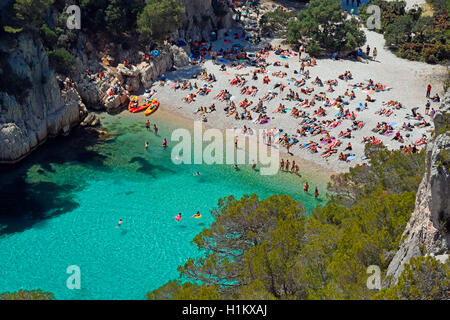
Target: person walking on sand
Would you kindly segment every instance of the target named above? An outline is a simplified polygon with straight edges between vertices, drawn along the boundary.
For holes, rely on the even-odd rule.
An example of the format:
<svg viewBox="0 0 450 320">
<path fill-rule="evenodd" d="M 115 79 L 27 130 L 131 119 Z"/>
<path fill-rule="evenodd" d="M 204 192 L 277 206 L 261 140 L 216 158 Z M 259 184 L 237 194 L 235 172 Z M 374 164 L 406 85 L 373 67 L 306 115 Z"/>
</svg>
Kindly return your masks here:
<svg viewBox="0 0 450 320">
<path fill-rule="evenodd" d="M 428 84 L 426 92 L 426 98 L 430 98 L 431 90 L 431 86 L 432 85 Z"/>
<path fill-rule="evenodd" d="M 377 54 L 377 50 L 376 47 L 374 47 L 373 52 L 373 60 L 376 61 Z"/>
</svg>

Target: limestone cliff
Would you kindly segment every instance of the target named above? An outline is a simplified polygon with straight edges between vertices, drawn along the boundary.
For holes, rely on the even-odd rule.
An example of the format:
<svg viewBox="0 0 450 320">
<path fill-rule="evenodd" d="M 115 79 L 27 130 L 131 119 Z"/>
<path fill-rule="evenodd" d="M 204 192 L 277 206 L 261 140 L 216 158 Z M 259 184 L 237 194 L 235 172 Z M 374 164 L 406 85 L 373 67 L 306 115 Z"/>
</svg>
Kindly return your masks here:
<svg viewBox="0 0 450 320">
<path fill-rule="evenodd" d="M 450 143 L 450 122 L 449 118 L 450 114 L 450 94 L 447 94 L 439 109 L 435 114 L 434 121 L 437 135 L 434 140 L 427 145 L 426 152 L 426 169 L 425 174 L 417 192 L 415 208 L 405 229 L 400 247 L 390 264 L 388 268 L 387 275 L 392 277 L 391 283 L 394 283 L 403 270 L 403 266 L 413 257 L 425 255 L 431 255 L 444 257 L 448 257 L 450 245 L 450 210 L 449 206 L 450 198 L 450 176 L 449 169 L 450 161 L 449 157 Z"/>
<path fill-rule="evenodd" d="M 152 82 L 174 66 L 181 67 L 189 63 L 189 49 L 170 45 L 160 48 L 161 54 L 148 62 L 141 62 L 138 49 L 134 47 L 123 48 L 122 44 L 113 42 L 101 48 L 97 45 L 92 45 L 99 39 L 91 39 L 79 31 L 77 47 L 71 52 L 77 56 L 76 72 L 72 75 L 75 86 L 61 90 L 59 85 L 63 86 L 65 75 L 56 77 L 54 72 L 49 66 L 47 54 L 40 40 L 33 38 L 29 33 L 23 33 L 12 39 L 0 39 L 0 57 L 2 61 L 0 68 L 0 76 L 8 80 L 8 77 L 14 77 L 15 81 L 10 81 L 15 88 L 14 92 L 0 89 L 0 163 L 13 163 L 21 160 L 49 137 L 68 133 L 72 127 L 83 121 L 82 124 L 99 123 L 93 116 L 86 118 L 87 112 L 85 105 L 94 110 L 105 110 L 110 113 L 118 113 L 128 102 L 128 95 L 142 88 L 150 87 Z M 182 21 L 182 26 L 173 36 L 174 40 L 182 39 L 186 41 L 193 39 L 208 38 L 212 30 L 230 27 L 232 22 L 231 14 L 226 11 L 220 16 L 216 16 L 211 0 L 180 0 L 186 5 L 186 11 Z M 114 62 L 107 71 L 99 62 L 101 55 L 101 51 L 114 61 L 132 60 L 133 68 L 127 68 Z M 104 76 L 100 78 L 94 76 L 99 70 L 104 70 Z M 120 94 L 109 94 L 119 87 Z M 92 70 L 93 75 L 84 73 L 86 69 Z M 109 55 L 108 45 L 115 54 Z"/>
<path fill-rule="evenodd" d="M 70 100 L 64 101 L 60 93 L 59 87 L 54 72 L 50 69 L 46 52 L 40 40 L 33 39 L 31 35 L 24 33 L 14 39 L 0 39 L 0 52 L 4 58 L 3 63 L 0 67 L 0 76 L 6 79 L 19 79 L 24 84 L 16 95 L 6 91 L 0 91 L 0 163 L 10 163 L 17 162 L 49 137 L 68 133 L 72 126 L 78 124 L 80 116 L 78 103 Z M 28 88 L 25 84 L 29 84 Z"/>
<path fill-rule="evenodd" d="M 213 0 L 180 0 L 184 4 L 186 8 L 185 14 L 182 20 L 182 26 L 178 31 L 178 37 L 188 41 L 202 38 L 209 39 L 212 30 L 227 29 L 231 28 L 233 21 L 231 13 L 229 12 L 221 14 L 215 11 L 213 5 Z"/>
</svg>

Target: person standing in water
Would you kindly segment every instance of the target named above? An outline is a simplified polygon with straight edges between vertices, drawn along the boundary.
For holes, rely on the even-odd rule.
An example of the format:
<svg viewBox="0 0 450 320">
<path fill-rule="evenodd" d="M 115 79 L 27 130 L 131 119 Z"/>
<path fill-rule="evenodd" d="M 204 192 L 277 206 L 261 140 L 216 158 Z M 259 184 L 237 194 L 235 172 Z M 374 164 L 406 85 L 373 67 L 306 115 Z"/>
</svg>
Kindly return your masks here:
<svg viewBox="0 0 450 320">
<path fill-rule="evenodd" d="M 148 132 L 150 129 L 150 122 L 148 119 L 145 124 L 145 126 Z"/>
<path fill-rule="evenodd" d="M 309 186 L 308 182 L 306 181 L 304 185 L 304 192 L 308 192 Z"/>
<path fill-rule="evenodd" d="M 123 221 L 121 220 L 123 219 L 120 219 L 117 226 L 116 227 L 116 228 L 120 227 Z"/>
<path fill-rule="evenodd" d="M 162 147 L 165 148 L 167 148 L 168 147 L 166 138 L 164 138 L 163 141 Z"/>
<path fill-rule="evenodd" d="M 156 135 L 158 135 L 158 128 L 155 123 L 153 127 L 154 133 Z"/>
<path fill-rule="evenodd" d="M 316 199 L 317 199 L 319 195 L 318 189 L 319 188 L 315 187 L 315 191 L 314 195 Z"/>
<path fill-rule="evenodd" d="M 149 146 L 149 142 L 147 140 L 145 143 L 145 149 L 147 150 Z"/>
</svg>

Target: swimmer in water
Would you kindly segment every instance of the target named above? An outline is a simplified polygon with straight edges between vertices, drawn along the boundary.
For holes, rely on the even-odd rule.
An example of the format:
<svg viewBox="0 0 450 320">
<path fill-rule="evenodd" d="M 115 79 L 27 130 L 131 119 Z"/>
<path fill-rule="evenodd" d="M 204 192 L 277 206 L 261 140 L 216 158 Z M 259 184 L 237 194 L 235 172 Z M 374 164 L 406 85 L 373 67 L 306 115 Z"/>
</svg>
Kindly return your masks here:
<svg viewBox="0 0 450 320">
<path fill-rule="evenodd" d="M 194 176 L 199 176 L 201 174 L 198 170 L 197 172 L 192 175 Z"/>
<path fill-rule="evenodd" d="M 162 147 L 167 148 L 168 147 L 166 138 L 164 138 L 163 142 Z"/>
<path fill-rule="evenodd" d="M 198 212 L 191 217 L 200 217 L 201 215 L 199 211 L 196 211 Z"/>
<path fill-rule="evenodd" d="M 123 219 L 120 219 L 117 226 L 116 227 L 116 228 L 120 227 L 123 221 L 121 220 Z"/>
<path fill-rule="evenodd" d="M 145 144 L 145 149 L 148 149 L 149 145 L 148 141 L 146 141 Z"/>
<path fill-rule="evenodd" d="M 238 165 L 236 164 L 235 163 L 234 168 L 235 170 L 239 170 L 240 169 Z"/>
<path fill-rule="evenodd" d="M 175 220 L 178 222 L 182 219 L 181 214 L 182 213 L 178 213 L 178 214 L 179 215 L 175 216 Z"/>
</svg>

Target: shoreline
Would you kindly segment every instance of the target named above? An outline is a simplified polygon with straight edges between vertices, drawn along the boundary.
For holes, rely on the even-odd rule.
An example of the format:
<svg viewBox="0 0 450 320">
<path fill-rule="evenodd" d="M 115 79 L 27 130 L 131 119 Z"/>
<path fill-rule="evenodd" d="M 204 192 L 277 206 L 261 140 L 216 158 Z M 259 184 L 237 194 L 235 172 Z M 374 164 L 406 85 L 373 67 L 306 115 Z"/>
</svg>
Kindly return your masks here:
<svg viewBox="0 0 450 320">
<path fill-rule="evenodd" d="M 338 84 L 331 95 L 330 100 L 337 94 L 342 95 L 346 89 L 355 90 L 357 98 L 349 102 L 344 108 L 356 113 L 357 119 L 364 122 L 364 128 L 352 132 L 351 139 L 343 139 L 339 152 L 343 152 L 348 142 L 352 143 L 354 157 L 351 162 L 339 161 L 337 154 L 327 158 L 320 156 L 326 145 L 319 144 L 319 153 L 311 153 L 305 148 L 299 148 L 299 145 L 311 141 L 319 143 L 318 138 L 323 135 L 300 137 L 298 145 L 293 145 L 290 150 L 293 156 L 288 156 L 284 148 L 279 149 L 281 157 L 295 160 L 303 170 L 310 170 L 316 174 L 327 179 L 335 174 L 348 172 L 349 168 L 368 162 L 364 157 L 365 144 L 361 142 L 365 136 L 374 136 L 380 140 L 390 149 L 399 149 L 400 145 L 410 146 L 424 134 L 430 136 L 433 125 L 426 127 L 415 127 L 413 131 L 405 133 L 401 128 L 402 123 L 414 123 L 418 120 L 408 118 L 415 106 L 427 122 L 432 122 L 430 117 L 424 113 L 426 99 L 425 94 L 426 83 L 431 83 L 433 90 L 441 96 L 443 91 L 441 81 L 445 76 L 445 67 L 401 59 L 385 48 L 383 36 L 374 32 L 365 30 L 370 45 L 378 49 L 377 59 L 364 63 L 348 60 L 337 61 L 327 58 L 317 59 L 318 65 L 310 68 L 311 75 L 306 87 L 318 76 L 324 81 L 330 79 L 338 79 Z M 254 97 L 240 93 L 241 88 L 229 84 L 236 74 L 251 74 L 253 67 L 244 65 L 241 69 L 237 70 L 228 65 L 226 72 L 221 72 L 218 65 L 209 60 L 200 65 L 192 65 L 167 73 L 162 77 L 168 81 L 164 86 L 160 86 L 160 79 L 155 80 L 151 88 L 156 90 L 154 97 L 161 101 L 160 109 L 179 116 L 190 121 L 201 121 L 202 114 L 193 111 L 200 107 L 207 107 L 216 104 L 216 111 L 206 113 L 207 121 L 204 126 L 223 130 L 235 128 L 241 129 L 243 125 L 254 130 L 263 129 L 282 128 L 286 133 L 294 134 L 302 118 L 295 119 L 289 113 L 276 113 L 275 108 L 281 103 L 292 109 L 293 102 L 283 99 L 288 90 L 293 88 L 296 93 L 300 88 L 292 86 L 289 77 L 296 78 L 292 71 L 300 69 L 298 55 L 280 62 L 288 62 L 289 68 L 274 68 L 269 65 L 267 74 L 272 81 L 270 85 L 261 85 L 261 76 L 255 81 L 246 76 L 248 86 L 256 86 L 259 90 Z M 232 117 L 227 117 L 222 108 L 226 104 L 214 98 L 221 90 L 226 89 L 236 98 L 236 104 L 245 98 L 254 104 L 265 94 L 276 91 L 272 88 L 275 83 L 286 85 L 286 89 L 269 102 L 265 102 L 266 112 L 271 121 L 265 125 L 257 124 L 249 120 L 236 120 Z M 206 95 L 200 95 L 191 103 L 185 103 L 183 97 L 196 91 L 178 89 L 174 90 L 172 86 L 175 82 L 184 80 L 197 83 L 200 89 L 206 81 L 191 77 L 195 74 L 199 74 L 203 68 L 209 74 L 214 74 L 218 80 L 207 86 L 212 91 Z M 402 135 L 406 135 L 404 144 L 393 140 L 391 136 L 380 135 L 371 131 L 377 124 L 387 121 L 394 124 L 394 131 L 402 131 Z M 387 86 L 389 90 L 369 93 L 359 88 L 351 87 L 354 83 L 367 82 L 369 78 Z M 241 40 L 233 40 L 227 45 L 221 38 L 213 43 L 213 48 L 228 48 L 237 43 L 242 45 L 249 53 L 257 48 Z M 404 106 L 399 109 L 392 108 L 392 115 L 386 116 L 376 113 L 381 109 L 387 107 L 383 104 L 389 101 L 398 101 Z M 351 121 L 343 118 L 342 125 L 328 130 L 332 136 L 336 136 L 351 125 Z M 360 103 L 365 103 L 364 98 L 371 93 L 376 102 L 369 103 L 368 110 L 358 111 L 354 109 Z M 335 119 L 338 111 L 335 107 L 328 106 L 326 117 L 318 117 L 319 121 Z M 354 77 L 350 80 L 339 80 L 337 76 L 346 70 L 350 70 Z M 275 71 L 284 71 L 288 73 L 287 77 L 280 79 L 271 75 Z M 281 60 L 272 51 L 266 61 L 270 63 Z M 298 109 L 310 113 L 323 104 L 317 100 L 315 107 Z M 270 43 L 278 44 L 280 39 L 270 39 Z M 327 86 L 315 90 L 327 92 Z M 432 108 L 438 108 L 439 104 L 432 102 Z M 301 94 L 303 98 L 313 98 L 310 96 Z"/>
<path fill-rule="evenodd" d="M 288 179 L 298 179 L 299 183 L 299 188 L 302 188 L 302 184 L 306 180 L 318 185 L 323 191 L 327 191 L 327 184 L 330 180 L 330 177 L 340 173 L 303 158 L 297 155 L 292 156 L 287 154 L 283 149 L 277 149 L 280 154 L 280 160 L 283 159 L 289 158 L 290 161 L 295 160 L 300 169 L 300 176 L 296 176 L 292 173 L 279 170 L 273 177 L 278 177 L 279 173 L 284 175 L 289 173 Z M 123 117 L 130 119 L 142 121 L 143 125 L 148 118 L 152 124 L 161 120 L 172 127 L 174 123 L 182 128 L 185 128 L 192 132 L 195 119 L 189 118 L 186 114 L 175 111 L 171 108 L 167 108 L 167 105 L 161 105 L 153 115 L 147 117 L 140 113 L 133 114 L 125 110 L 114 116 L 119 119 Z M 207 129 L 217 129 L 224 133 L 227 128 L 216 127 L 209 123 L 202 123 L 203 132 Z M 249 144 L 246 144 L 246 154 L 248 151 Z M 166 137 L 169 142 L 170 144 L 170 137 Z M 246 164 L 246 166 L 251 166 L 251 164 Z M 216 166 L 221 164 L 212 164 Z M 260 140 L 258 143 L 262 143 Z"/>
</svg>

